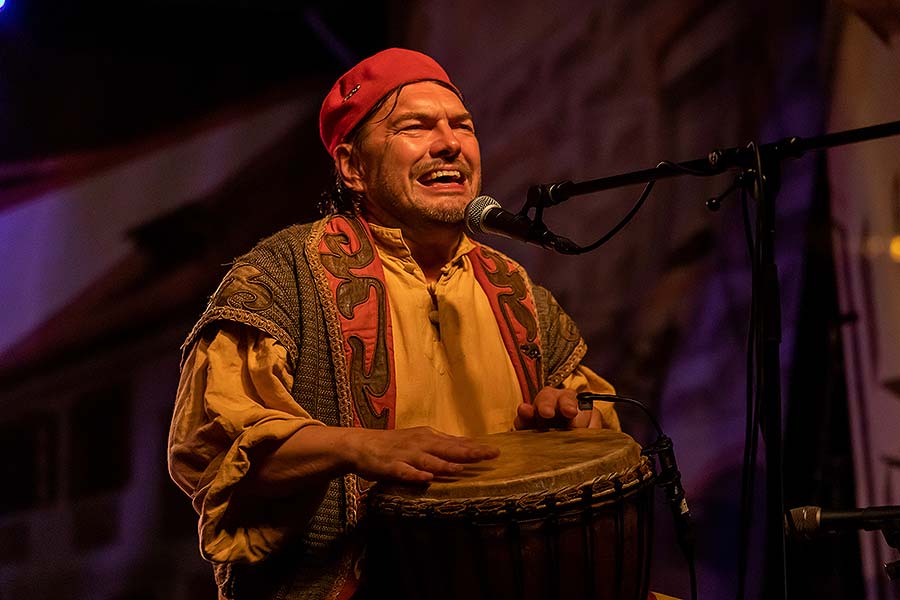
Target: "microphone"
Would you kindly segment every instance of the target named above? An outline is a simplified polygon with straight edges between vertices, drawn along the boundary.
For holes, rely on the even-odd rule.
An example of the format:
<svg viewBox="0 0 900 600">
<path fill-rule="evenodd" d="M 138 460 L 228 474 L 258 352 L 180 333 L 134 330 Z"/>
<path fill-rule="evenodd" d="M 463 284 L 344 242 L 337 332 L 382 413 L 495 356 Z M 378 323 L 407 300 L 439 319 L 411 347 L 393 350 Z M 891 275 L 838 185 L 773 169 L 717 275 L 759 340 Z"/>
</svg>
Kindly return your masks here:
<svg viewBox="0 0 900 600">
<path fill-rule="evenodd" d="M 805 506 L 792 509 L 785 514 L 785 529 L 788 534 L 811 538 L 815 535 L 828 532 L 836 532 L 846 530 L 859 530 L 874 531 L 894 527 L 900 527 L 900 506 L 879 506 L 864 508 L 856 508 L 845 510 L 823 510 L 817 506 Z"/>
<path fill-rule="evenodd" d="M 525 215 L 515 214 L 505 210 L 494 198 L 486 195 L 475 197 L 465 208 L 465 224 L 468 232 L 474 234 L 489 234 L 500 235 L 508 238 L 533 244 L 565 254 L 576 254 L 579 249 L 575 243 L 568 239 L 552 233 L 542 225 L 538 226 L 529 218 Z"/>
</svg>

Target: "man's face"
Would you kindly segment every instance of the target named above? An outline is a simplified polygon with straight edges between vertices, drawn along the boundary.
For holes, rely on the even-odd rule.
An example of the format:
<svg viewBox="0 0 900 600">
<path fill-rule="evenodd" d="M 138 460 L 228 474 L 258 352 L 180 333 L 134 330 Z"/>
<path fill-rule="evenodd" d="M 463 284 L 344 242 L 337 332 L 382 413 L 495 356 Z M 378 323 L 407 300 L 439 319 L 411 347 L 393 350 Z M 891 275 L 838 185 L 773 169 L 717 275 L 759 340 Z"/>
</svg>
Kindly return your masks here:
<svg viewBox="0 0 900 600">
<path fill-rule="evenodd" d="M 395 102 L 390 98 L 362 129 L 359 144 L 357 191 L 363 193 L 366 210 L 376 221 L 389 226 L 398 226 L 413 230 L 431 227 L 438 224 L 462 224 L 466 204 L 480 192 L 481 180 L 480 151 L 471 116 L 459 98 L 451 90 L 432 82 L 421 82 L 408 85 L 400 90 Z"/>
</svg>

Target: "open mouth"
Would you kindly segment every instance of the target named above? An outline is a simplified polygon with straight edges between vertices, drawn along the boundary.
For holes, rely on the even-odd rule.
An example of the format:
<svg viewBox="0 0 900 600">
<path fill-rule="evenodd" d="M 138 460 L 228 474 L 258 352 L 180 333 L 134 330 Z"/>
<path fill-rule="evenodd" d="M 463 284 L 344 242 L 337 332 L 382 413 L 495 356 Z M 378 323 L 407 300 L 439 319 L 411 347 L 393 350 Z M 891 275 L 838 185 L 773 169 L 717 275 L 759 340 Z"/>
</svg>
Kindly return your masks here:
<svg viewBox="0 0 900 600">
<path fill-rule="evenodd" d="M 418 180 L 422 185 L 431 186 L 442 184 L 463 184 L 466 179 L 460 170 L 447 169 L 436 170 L 431 171 L 422 176 Z"/>
</svg>

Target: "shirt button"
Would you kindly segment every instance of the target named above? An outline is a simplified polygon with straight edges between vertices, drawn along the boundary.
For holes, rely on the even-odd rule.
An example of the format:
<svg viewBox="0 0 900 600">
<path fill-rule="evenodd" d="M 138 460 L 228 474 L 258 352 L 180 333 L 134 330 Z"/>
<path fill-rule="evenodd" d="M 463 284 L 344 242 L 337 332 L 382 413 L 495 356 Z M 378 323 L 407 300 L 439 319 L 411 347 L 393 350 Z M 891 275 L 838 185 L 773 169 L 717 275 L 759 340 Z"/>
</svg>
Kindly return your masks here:
<svg viewBox="0 0 900 600">
<path fill-rule="evenodd" d="M 439 325 L 440 320 L 439 319 L 439 312 L 436 310 L 433 310 L 429 311 L 428 317 L 432 324 L 437 325 Z"/>
</svg>

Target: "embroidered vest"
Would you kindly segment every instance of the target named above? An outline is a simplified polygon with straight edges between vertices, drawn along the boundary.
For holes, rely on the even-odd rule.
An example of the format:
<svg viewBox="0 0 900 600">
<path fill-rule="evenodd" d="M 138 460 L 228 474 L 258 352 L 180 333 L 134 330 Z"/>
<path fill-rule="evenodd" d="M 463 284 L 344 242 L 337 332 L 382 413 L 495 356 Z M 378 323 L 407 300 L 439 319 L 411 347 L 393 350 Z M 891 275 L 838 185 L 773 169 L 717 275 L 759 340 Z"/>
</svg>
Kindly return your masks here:
<svg viewBox="0 0 900 600">
<path fill-rule="evenodd" d="M 394 428 L 396 392 L 388 292 L 385 287 L 383 269 L 366 222 L 361 219 L 336 214 L 311 224 L 292 226 L 259 243 L 253 250 L 235 261 L 181 348 L 185 357 L 203 329 L 221 319 L 243 323 L 268 333 L 286 347 L 294 376 L 293 397 L 311 416 L 330 426 Z M 351 552 L 347 551 L 361 516 L 361 491 L 355 474 L 332 480 L 316 513 L 304 531 L 262 563 L 253 565 L 227 564 L 215 566 L 217 585 L 225 598 L 276 598 L 283 599 L 348 597 L 355 585 Z M 488 297 L 525 400 L 530 402 L 542 387 L 558 385 L 578 366 L 587 349 L 576 327 L 546 289 L 531 283 L 522 267 L 504 255 L 477 243 L 470 256 L 476 278 Z"/>
</svg>

